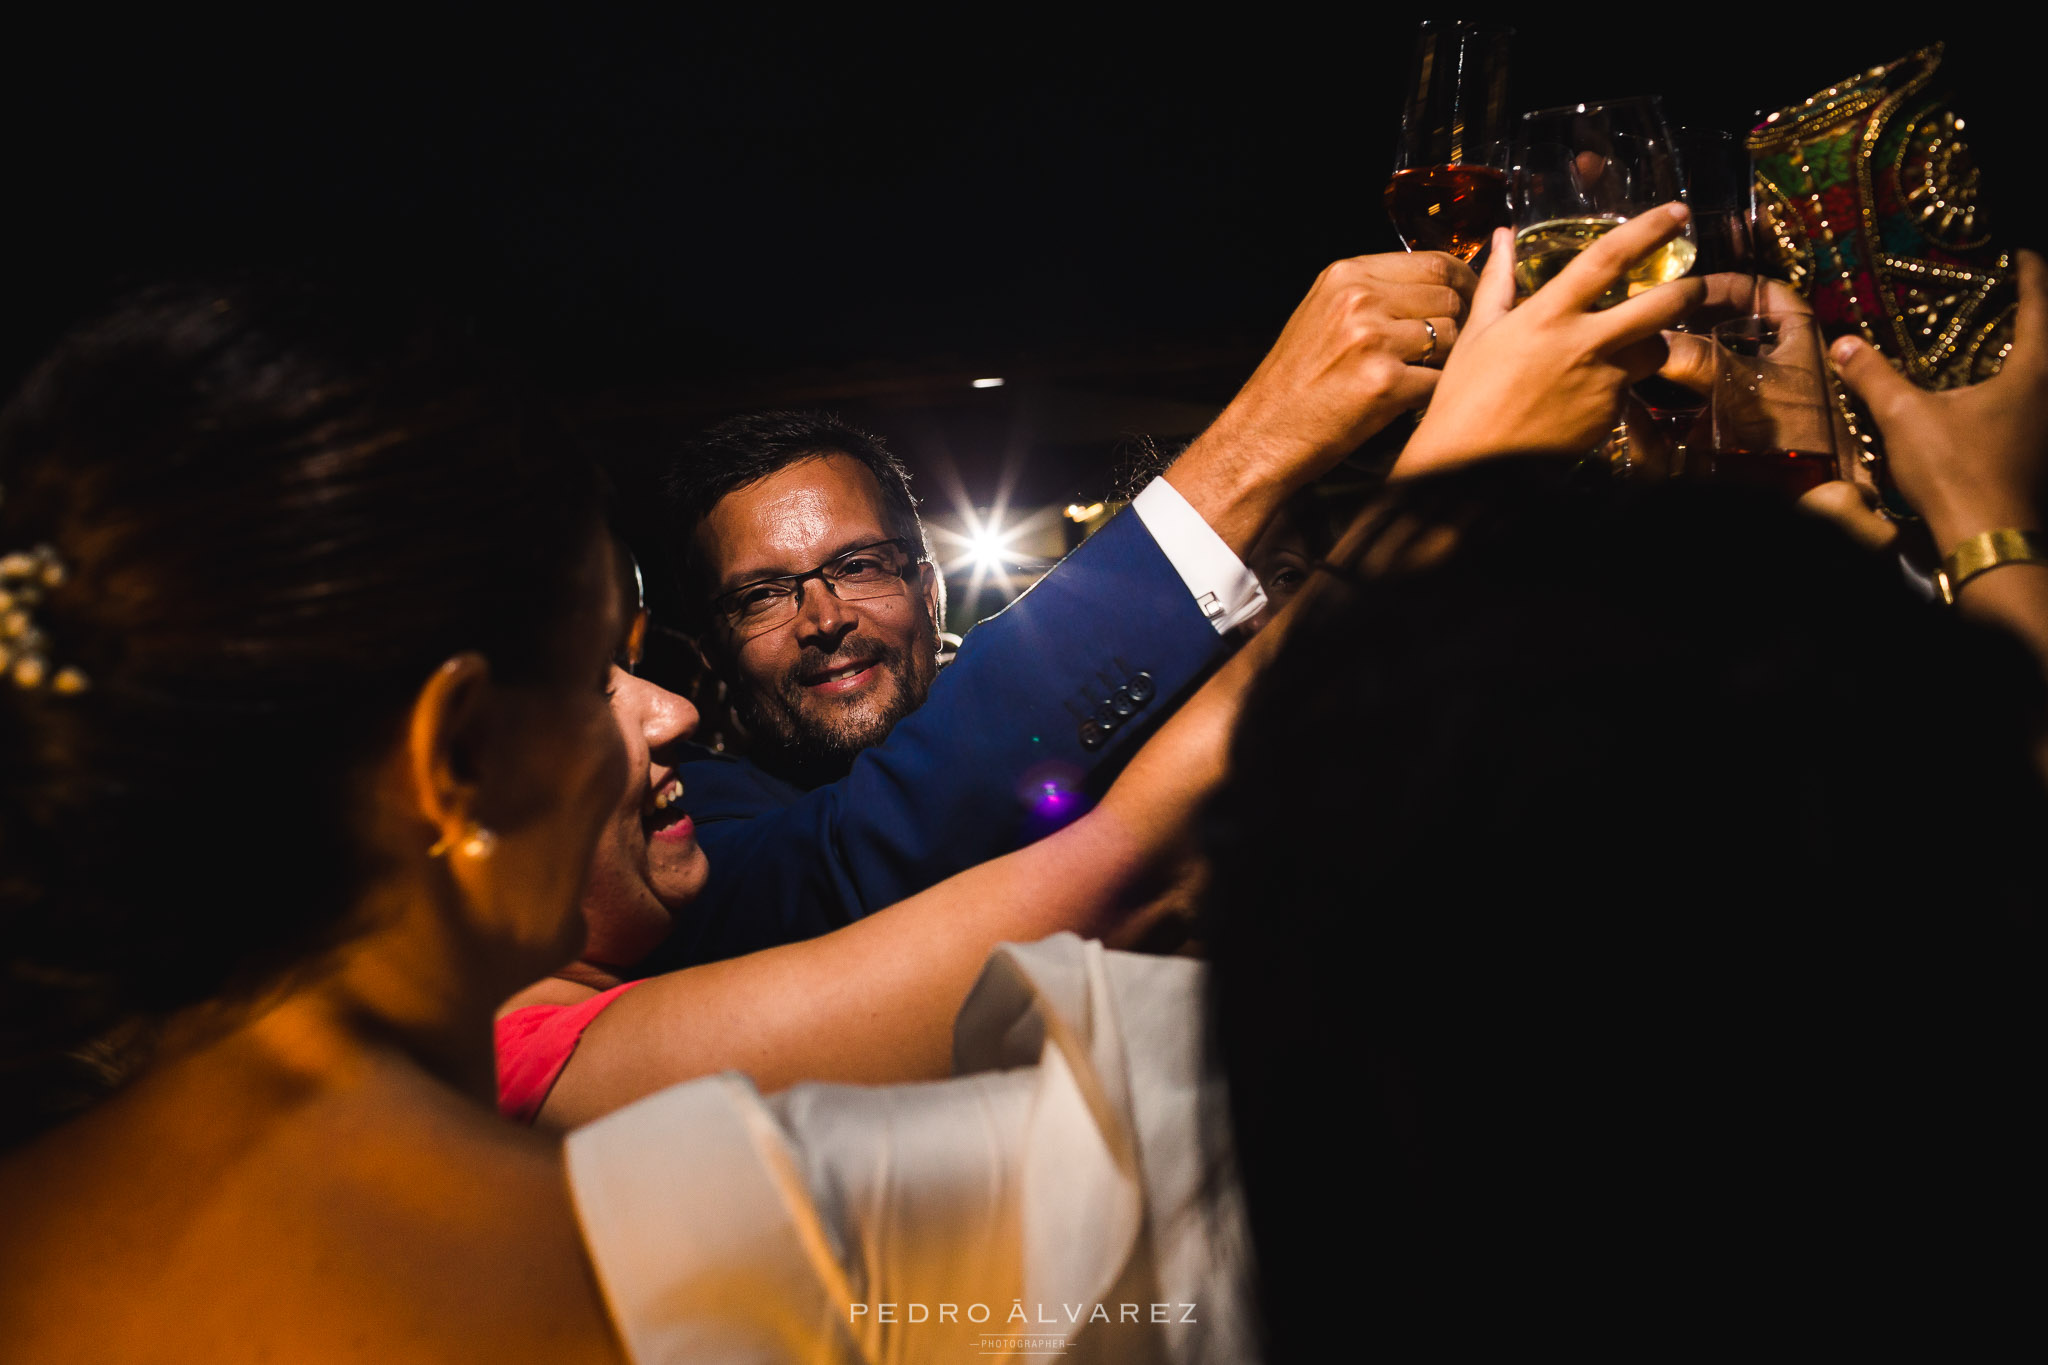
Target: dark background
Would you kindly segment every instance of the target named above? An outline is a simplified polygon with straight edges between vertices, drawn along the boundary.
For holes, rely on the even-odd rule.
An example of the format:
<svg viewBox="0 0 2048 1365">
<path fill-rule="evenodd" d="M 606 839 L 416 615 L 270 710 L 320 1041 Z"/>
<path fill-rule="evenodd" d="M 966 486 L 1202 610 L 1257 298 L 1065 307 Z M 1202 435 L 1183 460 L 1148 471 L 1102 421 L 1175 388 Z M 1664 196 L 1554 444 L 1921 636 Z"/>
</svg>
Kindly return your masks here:
<svg viewBox="0 0 2048 1365">
<path fill-rule="evenodd" d="M 70 321 L 123 285 L 162 275 L 255 265 L 299 266 L 440 297 L 534 362 L 631 478 L 706 421 L 740 407 L 791 403 L 825 406 L 877 429 L 904 453 L 933 502 L 1041 504 L 1099 497 L 1119 445 L 1135 434 L 1184 439 L 1229 397 L 1321 266 L 1340 256 L 1398 247 L 1381 207 L 1417 10 L 1359 6 L 1334 19 L 1262 13 L 1143 26 L 1003 12 L 918 23 L 800 17 L 720 24 L 685 18 L 446 27 L 295 10 L 267 24 L 139 26 L 113 11 L 20 28 L 0 61 L 8 187 L 0 365 L 10 383 Z M 2038 44 L 2001 30 L 1925 22 L 1824 23 L 1817 8 L 1745 6 L 1679 23 L 1573 12 L 1576 28 L 1522 26 L 1514 47 L 1513 101 L 1526 108 L 1622 94 L 1662 92 L 1675 121 L 1742 130 L 1755 115 L 1939 37 L 2004 236 L 2038 241 Z M 1004 376 L 1002 389 L 972 390 L 976 376 Z"/>
</svg>

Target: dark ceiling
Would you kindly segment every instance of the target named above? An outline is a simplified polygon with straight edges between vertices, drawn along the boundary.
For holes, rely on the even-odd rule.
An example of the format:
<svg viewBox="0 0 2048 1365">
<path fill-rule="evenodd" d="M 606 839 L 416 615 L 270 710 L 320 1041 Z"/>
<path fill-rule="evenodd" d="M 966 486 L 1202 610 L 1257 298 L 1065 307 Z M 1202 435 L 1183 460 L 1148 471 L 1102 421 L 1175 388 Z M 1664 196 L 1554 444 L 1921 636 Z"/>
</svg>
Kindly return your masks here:
<svg viewBox="0 0 2048 1365">
<path fill-rule="evenodd" d="M 1006 454 L 1020 500 L 1053 501 L 1097 485 L 1120 435 L 1189 435 L 1229 395 L 1320 267 L 1338 256 L 1397 247 L 1380 207 L 1416 10 L 1354 5 L 1340 18 L 1259 14 L 1146 26 L 992 12 L 910 24 L 851 18 L 709 23 L 694 18 L 432 28 L 294 10 L 269 25 L 135 27 L 111 14 L 16 32 L 0 62 L 8 144 L 5 367 L 18 373 L 66 322 L 126 281 L 248 264 L 307 266 L 439 295 L 540 364 L 607 444 L 645 460 L 718 413 L 765 403 L 824 404 L 880 428 L 925 475 L 950 458 L 971 501 L 992 500 Z M 1661 90 L 1678 120 L 1726 127 L 1943 34 L 1932 22 L 1808 32 L 1756 5 L 1730 9 L 1724 31 L 1622 18 L 1517 36 L 1513 96 L 1525 106 Z M 2012 220 L 2038 221 L 2037 121 L 2014 93 L 2033 72 L 2007 35 L 1951 32 L 1950 67 Z M 977 376 L 1005 376 L 1004 389 L 969 389 Z"/>
</svg>

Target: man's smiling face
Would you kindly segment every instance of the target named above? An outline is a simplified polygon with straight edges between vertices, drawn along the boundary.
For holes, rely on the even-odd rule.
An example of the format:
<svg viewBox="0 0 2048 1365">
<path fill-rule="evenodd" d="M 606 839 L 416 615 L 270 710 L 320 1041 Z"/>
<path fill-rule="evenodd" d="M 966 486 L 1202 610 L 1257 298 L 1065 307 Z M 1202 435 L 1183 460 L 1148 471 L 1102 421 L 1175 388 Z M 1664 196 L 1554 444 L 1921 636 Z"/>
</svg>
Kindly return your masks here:
<svg viewBox="0 0 2048 1365">
<path fill-rule="evenodd" d="M 931 565 L 917 563 L 900 585 L 878 596 L 843 601 L 815 577 L 804 581 L 795 619 L 758 633 L 716 622 L 707 641 L 762 757 L 817 781 L 838 775 L 859 751 L 882 741 L 896 722 L 923 702 L 936 672 L 938 579 Z M 849 456 L 833 453 L 799 460 L 722 497 L 699 526 L 696 549 L 712 594 L 725 594 L 756 581 L 812 571 L 849 551 L 891 538 L 879 483 L 867 468 Z"/>
</svg>

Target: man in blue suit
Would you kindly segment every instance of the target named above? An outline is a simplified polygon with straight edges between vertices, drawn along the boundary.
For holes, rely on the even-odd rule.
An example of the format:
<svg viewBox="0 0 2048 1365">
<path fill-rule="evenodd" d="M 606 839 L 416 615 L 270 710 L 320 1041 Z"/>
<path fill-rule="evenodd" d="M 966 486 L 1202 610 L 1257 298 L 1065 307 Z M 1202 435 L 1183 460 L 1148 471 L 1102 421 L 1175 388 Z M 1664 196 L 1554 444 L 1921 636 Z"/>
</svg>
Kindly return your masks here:
<svg viewBox="0 0 2048 1365">
<path fill-rule="evenodd" d="M 680 798 L 649 814 L 651 838 L 694 834 L 710 860 L 709 880 L 650 969 L 699 963 L 826 932 L 1046 832 L 1225 651 L 1225 634 L 1265 601 L 1242 557 L 1279 504 L 1400 412 L 1427 400 L 1476 280 L 1450 256 L 1392 254 L 1341 261 L 1324 271 L 1244 390 L 1161 480 L 1003 612 L 975 628 L 943 674 L 936 667 L 943 589 L 901 467 L 873 438 L 826 418 L 781 412 L 737 419 L 707 433 L 674 468 L 668 492 L 696 628 L 750 735 L 751 760 L 679 745 Z"/>
</svg>

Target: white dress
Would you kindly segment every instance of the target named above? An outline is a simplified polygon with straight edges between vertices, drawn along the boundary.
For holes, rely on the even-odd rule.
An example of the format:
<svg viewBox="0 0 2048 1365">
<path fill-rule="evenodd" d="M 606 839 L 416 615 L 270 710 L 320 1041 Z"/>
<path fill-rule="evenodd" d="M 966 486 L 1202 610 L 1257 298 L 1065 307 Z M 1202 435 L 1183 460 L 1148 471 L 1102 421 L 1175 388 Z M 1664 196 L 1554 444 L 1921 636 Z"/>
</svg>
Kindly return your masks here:
<svg viewBox="0 0 2048 1365">
<path fill-rule="evenodd" d="M 635 1362 L 891 1362 L 1061 1358 L 1075 1362 L 1255 1361 L 1241 1195 L 1220 1142 L 1226 1128 L 1219 1090 L 1203 1078 L 1201 963 L 1114 952 L 1065 933 L 1033 945 L 1006 945 L 994 954 L 956 1022 L 954 1080 L 883 1087 L 805 1085 L 764 1100 L 742 1076 L 725 1075 L 671 1088 L 574 1132 L 566 1142 L 569 1175 L 584 1234 L 622 1339 Z"/>
</svg>

